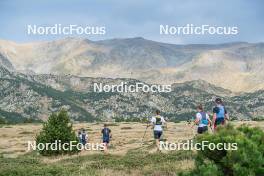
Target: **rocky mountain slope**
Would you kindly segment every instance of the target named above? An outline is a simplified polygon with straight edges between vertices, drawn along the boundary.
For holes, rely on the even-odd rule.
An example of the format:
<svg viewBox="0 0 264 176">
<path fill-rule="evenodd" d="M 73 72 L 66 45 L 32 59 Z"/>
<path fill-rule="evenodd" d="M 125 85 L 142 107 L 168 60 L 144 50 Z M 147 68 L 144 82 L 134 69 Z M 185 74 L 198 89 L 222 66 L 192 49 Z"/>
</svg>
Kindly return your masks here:
<svg viewBox="0 0 264 176">
<path fill-rule="evenodd" d="M 126 78 L 132 78 L 151 83 L 165 84 L 180 83 L 200 79 L 223 88 L 238 92 L 251 92 L 263 89 L 264 72 L 262 68 L 264 67 L 264 43 L 234 43 L 214 45 L 176 45 L 156 42 L 140 38 L 118 39 L 95 41 L 73 38 L 68 38 L 49 42 L 40 42 L 21 44 L 8 41 L 0 41 L 0 63 L 4 62 L 8 68 L 13 68 L 18 71 L 29 74 L 35 73 L 40 74 L 73 75 L 85 77 Z"/>
<path fill-rule="evenodd" d="M 116 118 L 143 118 L 150 117 L 153 111 L 157 108 L 161 109 L 163 115 L 172 120 L 179 119 L 177 120 L 189 119 L 195 115 L 195 108 L 198 103 L 203 103 L 207 111 L 211 111 L 213 106 L 213 101 L 217 95 L 223 98 L 230 113 L 231 117 L 240 118 L 248 118 L 264 114 L 264 91 L 260 91 L 253 93 L 248 93 L 239 95 L 235 95 L 230 91 L 213 85 L 201 80 L 182 83 L 172 85 L 172 92 L 168 93 L 146 93 L 142 92 L 136 93 L 97 93 L 93 92 L 93 82 L 100 82 L 110 84 L 117 84 L 123 81 L 133 84 L 138 81 L 134 79 L 121 79 L 99 78 L 80 77 L 68 75 L 61 76 L 49 74 L 33 75 L 27 75 L 16 72 L 12 72 L 1 66 L 0 69 L 0 116 L 12 122 L 16 121 L 20 122 L 27 118 L 31 118 L 45 120 L 53 112 L 55 112 L 62 108 L 68 109 L 73 120 L 80 121 L 92 121 Z"/>
</svg>

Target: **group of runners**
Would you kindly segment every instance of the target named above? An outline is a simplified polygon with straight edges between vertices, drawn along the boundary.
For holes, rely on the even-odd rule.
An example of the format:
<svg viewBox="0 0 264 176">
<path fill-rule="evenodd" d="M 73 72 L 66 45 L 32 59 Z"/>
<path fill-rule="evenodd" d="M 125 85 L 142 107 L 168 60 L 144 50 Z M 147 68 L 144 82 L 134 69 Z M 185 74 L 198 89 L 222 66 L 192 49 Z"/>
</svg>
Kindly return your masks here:
<svg viewBox="0 0 264 176">
<path fill-rule="evenodd" d="M 111 129 L 108 128 L 107 124 L 104 124 L 104 126 L 102 130 L 101 131 L 102 137 L 102 141 L 104 145 L 104 151 L 107 152 L 110 141 L 110 140 L 112 137 L 111 133 Z M 88 135 L 85 130 L 86 129 L 82 129 L 78 131 L 78 133 L 77 138 L 79 139 L 79 143 L 83 144 L 84 146 L 88 141 Z"/>
<path fill-rule="evenodd" d="M 194 123 L 191 127 L 192 128 L 196 125 L 198 126 L 197 131 L 198 134 L 201 134 L 207 132 L 209 127 L 211 128 L 213 132 L 217 130 L 217 126 L 222 125 L 224 125 L 229 118 L 228 115 L 227 111 L 221 99 L 220 98 L 216 98 L 215 102 L 215 106 L 213 109 L 213 115 L 212 120 L 210 119 L 209 114 L 205 112 L 203 107 L 200 103 L 197 107 L 197 111 L 196 116 Z M 164 117 L 160 115 L 160 111 L 156 109 L 155 115 L 150 119 L 148 125 L 146 126 L 146 130 L 147 128 L 151 126 L 153 130 L 153 133 L 157 148 L 159 148 L 159 143 L 160 143 L 164 128 L 168 127 L 167 126 L 166 121 Z M 102 142 L 104 143 L 105 147 L 105 151 L 107 151 L 110 140 L 112 136 L 111 134 L 111 130 L 107 127 L 107 124 L 103 124 L 105 125 L 101 131 L 102 137 Z M 86 134 L 85 130 L 81 130 L 80 132 L 79 130 L 78 136 L 80 143 L 85 144 L 87 143 L 88 137 L 87 132 Z M 145 129 L 145 132 L 143 138 L 144 138 L 146 131 Z"/>
<path fill-rule="evenodd" d="M 192 128 L 197 125 L 198 126 L 197 130 L 197 134 L 201 134 L 207 132 L 209 127 L 211 128 L 213 132 L 217 130 L 217 126 L 221 125 L 225 125 L 227 120 L 229 119 L 229 117 L 226 109 L 221 98 L 216 98 L 215 102 L 215 106 L 213 109 L 213 114 L 212 121 L 210 118 L 208 113 L 204 111 L 204 107 L 200 104 L 197 106 L 197 110 L 196 117 L 192 126 L 190 127 Z M 154 138 L 156 142 L 157 149 L 159 149 L 159 143 L 161 139 L 161 137 L 163 133 L 163 128 L 165 127 L 166 129 L 166 122 L 164 118 L 160 115 L 160 111 L 156 109 L 156 114 L 155 116 L 151 118 L 149 127 L 150 126 L 154 127 L 153 128 Z"/>
<path fill-rule="evenodd" d="M 204 132 L 208 131 L 208 126 L 211 127 L 212 131 L 215 131 L 219 125 L 224 125 L 229 118 L 227 111 L 221 99 L 219 98 L 218 97 L 215 101 L 216 106 L 213 109 L 213 117 L 211 122 L 209 115 L 205 112 L 203 107 L 202 105 L 198 105 L 197 107 L 197 111 L 196 118 L 194 122 L 195 125 L 198 125 L 198 128 L 197 133 L 200 134 L 204 133 Z"/>
</svg>

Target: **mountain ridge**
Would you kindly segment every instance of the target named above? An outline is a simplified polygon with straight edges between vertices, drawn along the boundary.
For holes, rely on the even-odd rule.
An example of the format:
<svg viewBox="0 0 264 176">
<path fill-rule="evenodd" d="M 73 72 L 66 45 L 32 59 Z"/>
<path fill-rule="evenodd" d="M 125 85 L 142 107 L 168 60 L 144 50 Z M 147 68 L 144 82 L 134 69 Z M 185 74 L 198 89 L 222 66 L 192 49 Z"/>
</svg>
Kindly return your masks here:
<svg viewBox="0 0 264 176">
<path fill-rule="evenodd" d="M 199 44 L 179 45 L 163 43 L 149 40 L 139 37 L 135 38 L 113 39 L 106 40 L 92 41 L 87 39 L 71 38 L 67 38 L 59 40 L 22 44 L 6 41 L 0 41 L 0 53 L 3 58 L 9 61 L 16 70 L 23 73 L 32 74 L 50 74 L 65 75 L 69 74 L 81 77 L 129 78 L 133 78 L 139 80 L 152 84 L 168 84 L 179 83 L 194 80 L 201 79 L 234 92 L 253 92 L 264 88 L 263 80 L 264 76 L 263 65 L 264 67 L 264 43 L 255 43 L 239 42 L 209 45 L 207 44 Z"/>
<path fill-rule="evenodd" d="M 113 84 L 119 84 L 125 81 L 130 85 L 140 81 L 134 79 L 122 78 L 107 78 L 79 77 L 71 75 L 54 75 L 50 74 L 40 75 L 26 75 L 21 73 L 8 71 L 5 67 L 0 66 L 0 97 L 2 101 L 0 103 L 0 116 L 10 122 L 22 122 L 26 119 L 30 118 L 36 120 L 46 120 L 51 113 L 56 112 L 62 108 L 67 109 L 72 120 L 77 121 L 102 121 L 119 118 L 128 119 L 136 119 L 150 117 L 155 109 L 160 109 L 165 117 L 172 121 L 177 120 L 187 120 L 195 115 L 196 106 L 201 103 L 204 105 L 206 111 L 211 112 L 214 105 L 214 98 L 221 97 L 224 101 L 231 118 L 246 119 L 263 115 L 264 111 L 264 90 L 251 93 L 236 95 L 229 91 L 201 80 L 191 81 L 184 83 L 176 83 L 172 85 L 172 91 L 168 93 L 146 93 L 142 92 L 136 93 L 102 92 L 100 93 L 92 91 L 94 82 L 112 85 Z"/>
</svg>

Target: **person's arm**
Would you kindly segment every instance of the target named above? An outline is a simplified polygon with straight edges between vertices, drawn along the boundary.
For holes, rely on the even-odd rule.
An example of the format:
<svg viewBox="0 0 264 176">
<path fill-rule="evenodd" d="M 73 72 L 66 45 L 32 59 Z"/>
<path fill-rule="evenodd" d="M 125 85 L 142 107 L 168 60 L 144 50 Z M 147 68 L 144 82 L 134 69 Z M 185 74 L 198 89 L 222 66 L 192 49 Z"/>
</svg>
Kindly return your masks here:
<svg viewBox="0 0 264 176">
<path fill-rule="evenodd" d="M 152 125 L 152 117 L 148 119 L 147 123 L 147 127 L 148 127 Z"/>
<path fill-rule="evenodd" d="M 196 125 L 198 125 L 200 121 L 200 113 L 199 115 L 197 112 L 196 117 L 194 121 L 192 126 L 190 127 L 192 128 Z"/>
<path fill-rule="evenodd" d="M 219 111 L 218 107 L 215 107 L 213 110 L 213 115 L 212 124 L 214 125 L 216 121 L 217 115 L 218 110 Z"/>
<path fill-rule="evenodd" d="M 212 124 L 215 124 L 217 116 L 217 114 L 215 112 L 213 115 Z"/>
<path fill-rule="evenodd" d="M 110 128 L 109 131 L 109 137 L 112 138 L 112 134 Z"/>
<path fill-rule="evenodd" d="M 151 125 L 153 129 L 155 127 L 156 119 L 154 117 L 152 117 L 150 123 L 150 127 Z"/>
<path fill-rule="evenodd" d="M 200 118 L 200 114 L 196 114 L 195 120 L 194 121 L 194 125 L 198 125 L 199 124 L 201 119 Z"/>
<path fill-rule="evenodd" d="M 164 118 L 160 119 L 162 120 L 162 126 L 164 126 L 164 128 L 167 128 L 167 123 L 165 119 Z"/>
<path fill-rule="evenodd" d="M 225 110 L 225 119 L 228 120 L 229 120 L 229 116 L 226 109 Z"/>
<path fill-rule="evenodd" d="M 197 125 L 198 125 L 200 120 L 195 119 L 195 121 L 193 123 L 192 128 Z"/>
<path fill-rule="evenodd" d="M 209 126 L 212 126 L 212 122 L 208 114 L 207 115 L 206 114 Z"/>
</svg>

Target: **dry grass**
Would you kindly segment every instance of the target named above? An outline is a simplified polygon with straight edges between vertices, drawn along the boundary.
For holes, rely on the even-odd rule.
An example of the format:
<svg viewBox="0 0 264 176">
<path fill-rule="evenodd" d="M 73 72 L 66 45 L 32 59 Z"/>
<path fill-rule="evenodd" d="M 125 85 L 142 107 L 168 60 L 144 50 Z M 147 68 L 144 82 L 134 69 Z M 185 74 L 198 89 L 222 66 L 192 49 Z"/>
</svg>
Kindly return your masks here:
<svg viewBox="0 0 264 176">
<path fill-rule="evenodd" d="M 118 123 L 116 124 L 112 124 L 108 127 L 112 130 L 113 137 L 111 143 L 111 150 L 109 150 L 110 155 L 111 154 L 123 155 L 127 153 L 127 151 L 136 149 L 140 148 L 142 149 L 146 148 L 151 153 L 155 149 L 153 143 L 153 136 L 152 129 L 148 127 L 145 137 L 142 142 L 142 138 L 147 124 L 135 123 Z M 22 124 L 24 125 L 19 125 L 3 126 L 0 130 L 0 138 L 1 136 L 0 145 L 0 153 L 10 155 L 11 157 L 16 156 L 27 153 L 27 141 L 34 141 L 36 135 L 41 131 L 42 125 L 40 124 Z M 195 129 L 191 129 L 186 123 L 182 122 L 180 123 L 168 123 L 168 128 L 165 130 L 163 138 L 167 138 L 167 141 L 175 142 L 190 139 L 195 135 Z M 101 143 L 101 130 L 103 126 L 103 123 L 81 123 L 79 124 L 74 124 L 74 129 L 76 132 L 81 128 L 88 129 L 89 141 L 91 143 Z M 244 121 L 246 122 L 231 122 L 237 126 L 243 124 L 247 124 L 251 126 L 257 126 L 264 129 L 264 122 Z M 87 155 L 101 153 L 97 151 L 83 151 L 78 155 Z M 57 160 L 61 157 L 53 159 Z M 65 158 L 65 156 L 61 158 Z M 48 161 L 52 162 L 51 160 Z"/>
<path fill-rule="evenodd" d="M 23 125 L 13 125 L 6 128 L 4 127 L 0 128 L 0 152 L 3 156 L 0 160 L 3 166 L 0 171 L 4 175 L 34 175 L 76 175 L 85 176 L 89 175 L 108 176 L 127 176 L 125 175 L 138 176 L 144 175 L 159 176 L 166 175 L 171 176 L 175 176 L 179 173 L 191 170 L 195 167 L 194 162 L 195 152 L 181 151 L 169 152 L 162 151 L 162 153 L 156 152 L 153 136 L 151 128 L 148 129 L 144 140 L 142 144 L 142 137 L 146 128 L 146 124 L 134 123 L 119 123 L 113 124 L 109 127 L 112 131 L 113 137 L 109 151 L 110 155 L 105 155 L 101 152 L 97 151 L 83 151 L 74 155 L 67 155 L 48 157 L 44 157 L 34 152 L 24 155 L 27 151 L 27 141 L 33 141 L 36 135 L 40 132 L 42 125 L 25 124 Z M 175 142 L 192 138 L 195 134 L 195 129 L 191 129 L 186 123 L 169 123 L 168 127 L 165 131 L 163 138 L 170 142 Z M 76 132 L 80 129 L 88 129 L 89 142 L 93 143 L 97 143 L 101 142 L 101 131 L 103 123 L 82 123 L 73 125 Z M 257 126 L 264 129 L 264 122 L 248 122 L 232 122 L 237 126 L 245 123 L 251 126 Z"/>
</svg>

